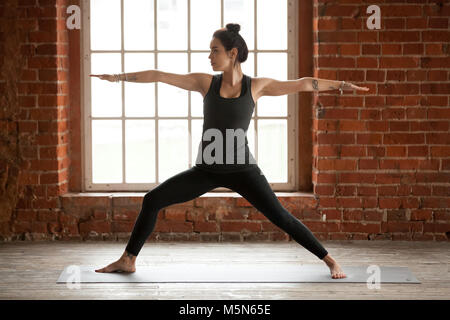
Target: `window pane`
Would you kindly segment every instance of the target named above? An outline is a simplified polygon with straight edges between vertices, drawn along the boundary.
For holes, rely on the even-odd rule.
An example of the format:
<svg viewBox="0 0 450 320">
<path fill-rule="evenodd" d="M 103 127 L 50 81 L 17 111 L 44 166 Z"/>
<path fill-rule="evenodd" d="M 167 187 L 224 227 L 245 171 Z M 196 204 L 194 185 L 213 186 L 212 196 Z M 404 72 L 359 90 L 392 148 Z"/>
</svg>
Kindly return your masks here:
<svg viewBox="0 0 450 320">
<path fill-rule="evenodd" d="M 267 77 L 282 81 L 287 81 L 287 53 L 258 53 L 258 77 Z M 287 116 L 287 109 L 288 95 L 283 95 L 281 96 L 263 96 L 258 101 L 258 111 L 257 109 L 258 116 Z"/>
<path fill-rule="evenodd" d="M 196 117 L 203 117 L 203 98 L 202 94 L 198 92 L 192 91 L 191 94 L 191 116 Z"/>
<path fill-rule="evenodd" d="M 92 120 L 92 175 L 93 183 L 122 183 L 122 122 L 119 120 Z"/>
<path fill-rule="evenodd" d="M 257 32 L 258 50 L 287 50 L 287 0 L 276 1 L 270 0 L 257 0 Z"/>
<path fill-rule="evenodd" d="M 154 50 L 154 9 L 153 7 L 154 1 L 144 0 L 124 0 L 124 46 L 125 50 Z"/>
<path fill-rule="evenodd" d="M 213 70 L 209 59 L 208 60 L 209 53 L 191 53 L 191 72 L 201 72 L 211 74 L 216 73 L 220 73 L 218 72 Z"/>
<path fill-rule="evenodd" d="M 260 166 L 266 177 L 271 182 L 287 183 L 287 142 L 288 144 L 287 135 L 287 120 L 282 119 L 264 120 L 258 119 L 258 165 Z"/>
<path fill-rule="evenodd" d="M 125 90 L 125 115 L 128 117 L 150 117 L 155 115 L 155 83 L 146 83 L 124 82 Z M 154 53 L 125 53 L 124 58 L 124 72 L 134 72 L 154 69 Z"/>
<path fill-rule="evenodd" d="M 220 0 L 191 0 L 191 21 L 191 50 L 210 50 L 209 46 L 212 39 L 213 34 L 216 30 L 221 28 L 220 23 Z"/>
<path fill-rule="evenodd" d="M 126 183 L 155 183 L 155 178 L 155 120 L 126 120 L 125 142 L 126 170 Z"/>
<path fill-rule="evenodd" d="M 191 53 L 191 73 L 197 72 L 211 74 L 215 74 L 218 72 L 213 71 L 208 58 L 209 53 Z M 191 116 L 199 117 L 197 116 L 203 117 L 203 97 L 201 93 L 192 90 L 191 95 Z M 209 47 L 209 42 L 208 45 Z"/>
<path fill-rule="evenodd" d="M 286 50 L 288 30 L 288 1 L 255 0 L 91 0 L 90 4 L 91 50 L 121 50 L 121 5 L 123 1 L 123 37 L 125 50 L 188 50 L 188 30 L 192 31 L 190 37 L 190 49 L 209 51 L 202 53 L 151 53 L 124 52 L 124 64 L 122 68 L 120 53 L 91 53 L 91 74 L 107 74 L 153 70 L 181 74 L 200 72 L 212 75 L 222 73 L 212 70 L 208 56 L 213 32 L 221 27 L 221 4 L 223 3 L 223 28 L 228 23 L 238 23 L 249 50 L 255 50 L 255 17 L 257 13 L 258 50 Z M 92 120 L 92 163 L 93 183 L 160 183 L 189 167 L 189 153 L 191 153 L 191 166 L 195 165 L 201 139 L 203 120 L 203 95 L 191 90 L 191 116 L 201 119 L 180 119 L 102 120 L 98 119 Z M 91 77 L 91 111 L 93 117 L 122 117 L 122 100 L 124 104 L 125 117 L 188 117 L 188 91 L 165 83 L 143 83 L 123 82 L 125 95 L 122 99 L 122 82 L 114 83 Z M 252 118 L 247 133 L 248 147 L 270 182 L 287 183 L 288 158 L 287 119 L 256 119 Z M 251 77 L 268 77 L 282 81 L 287 80 L 288 61 L 286 52 L 258 53 L 256 71 L 255 66 L 255 52 L 249 52 L 248 58 L 242 65 L 242 72 Z M 257 113 L 258 117 L 287 117 L 288 95 L 271 97 L 266 96 L 259 99 Z M 123 151 L 122 128 L 125 134 L 125 155 L 121 155 Z M 156 155 L 158 159 L 158 181 L 156 181 Z M 190 25 L 188 29 L 188 7 L 190 3 Z M 124 164 L 126 170 L 124 182 L 122 168 Z M 157 32 L 157 46 L 155 47 L 155 27 Z M 157 21 L 154 21 L 154 10 L 157 10 Z M 188 70 L 188 56 L 192 58 Z M 191 120 L 191 132 L 187 129 Z M 254 12 L 256 1 L 258 12 Z M 156 93 L 159 99 L 155 104 Z"/>
<path fill-rule="evenodd" d="M 187 23 L 187 0 L 157 0 L 157 17 L 158 21 L 157 30 L 158 34 L 157 39 L 157 46 L 158 50 L 187 50 L 187 34 L 188 30 Z"/>
<path fill-rule="evenodd" d="M 109 116 L 110 117 L 120 117 L 122 113 L 122 99 L 121 84 L 119 83 L 102 80 L 97 77 L 90 77 L 91 85 L 91 111 L 93 117 Z M 91 74 L 107 74 L 120 73 L 121 67 L 120 53 L 91 53 Z"/>
<path fill-rule="evenodd" d="M 91 41 L 91 50 L 120 50 L 121 46 L 121 15 L 120 0 L 96 0 L 94 1 L 90 1 L 90 11 L 91 35 L 90 33 Z"/>
<path fill-rule="evenodd" d="M 202 138 L 203 120 L 199 120 L 195 119 L 191 121 L 192 139 L 192 166 L 194 166 L 196 162 L 196 160 L 199 150 L 200 143 Z"/>
<path fill-rule="evenodd" d="M 248 50 L 254 50 L 254 1 L 244 0 L 224 0 L 224 28 L 229 23 L 236 23 L 240 24 L 241 28 L 240 33 L 243 38 L 246 42 Z M 277 5 L 279 1 L 274 1 Z M 273 20 L 269 23 L 273 24 Z"/>
<path fill-rule="evenodd" d="M 188 108 L 188 91 L 179 87 L 161 82 L 157 82 L 158 90 L 158 115 L 167 117 L 176 116 L 187 116 Z M 187 64 L 188 62 L 186 53 L 158 53 L 158 70 L 166 72 L 181 74 L 187 74 Z"/>
<path fill-rule="evenodd" d="M 187 120 L 159 120 L 158 124 L 159 126 L 159 140 L 158 138 L 159 148 L 158 158 L 159 164 L 159 182 L 162 182 L 181 171 L 188 169 L 188 129 Z"/>
<path fill-rule="evenodd" d="M 249 51 L 247 59 L 245 62 L 241 63 L 241 68 L 243 72 L 244 73 L 249 76 L 252 77 L 254 77 L 255 72 L 254 67 L 254 53 Z"/>
</svg>

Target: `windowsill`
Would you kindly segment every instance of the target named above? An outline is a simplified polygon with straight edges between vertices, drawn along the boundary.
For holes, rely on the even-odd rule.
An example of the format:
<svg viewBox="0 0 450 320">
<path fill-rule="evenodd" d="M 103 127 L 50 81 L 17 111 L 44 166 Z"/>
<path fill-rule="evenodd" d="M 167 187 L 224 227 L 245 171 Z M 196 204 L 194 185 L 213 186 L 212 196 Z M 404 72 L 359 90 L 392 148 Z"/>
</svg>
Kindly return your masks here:
<svg viewBox="0 0 450 320">
<path fill-rule="evenodd" d="M 116 198 L 123 197 L 143 197 L 147 192 L 69 192 L 59 197 L 112 197 Z M 233 192 L 208 192 L 198 197 L 229 197 L 238 198 L 242 197 L 239 193 Z M 275 192 L 276 197 L 314 197 L 314 194 L 311 192 Z"/>
</svg>

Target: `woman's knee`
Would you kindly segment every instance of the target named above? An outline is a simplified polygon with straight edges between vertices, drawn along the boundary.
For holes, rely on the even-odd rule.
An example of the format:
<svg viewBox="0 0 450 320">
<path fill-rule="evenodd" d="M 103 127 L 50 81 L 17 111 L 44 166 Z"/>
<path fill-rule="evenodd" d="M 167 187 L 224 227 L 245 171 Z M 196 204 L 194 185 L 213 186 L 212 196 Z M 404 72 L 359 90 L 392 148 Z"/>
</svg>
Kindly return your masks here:
<svg viewBox="0 0 450 320">
<path fill-rule="evenodd" d="M 298 219 L 287 210 L 283 207 L 269 211 L 270 213 L 270 220 L 283 229 L 295 226 L 299 221 L 299 219 Z"/>
<path fill-rule="evenodd" d="M 143 202 L 142 206 L 147 210 L 159 210 L 158 206 L 159 206 L 157 199 L 158 200 L 155 190 L 151 190 L 144 195 Z"/>
</svg>

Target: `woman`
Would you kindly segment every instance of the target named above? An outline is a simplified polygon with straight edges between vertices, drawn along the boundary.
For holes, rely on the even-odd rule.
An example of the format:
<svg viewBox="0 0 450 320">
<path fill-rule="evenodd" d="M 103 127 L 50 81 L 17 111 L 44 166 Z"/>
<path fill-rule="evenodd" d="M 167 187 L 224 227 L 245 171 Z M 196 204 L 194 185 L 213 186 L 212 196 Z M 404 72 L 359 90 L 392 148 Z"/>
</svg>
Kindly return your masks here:
<svg viewBox="0 0 450 320">
<path fill-rule="evenodd" d="M 220 74 L 193 73 L 185 75 L 173 74 L 155 70 L 116 75 L 93 75 L 103 80 L 114 81 L 152 82 L 161 81 L 188 90 L 200 92 L 204 98 L 204 111 L 203 138 L 199 145 L 199 150 L 195 166 L 168 179 L 144 195 L 142 207 L 125 250 L 120 259 L 95 272 L 135 272 L 136 257 L 155 226 L 158 212 L 163 208 L 176 203 L 186 202 L 220 186 L 236 191 L 277 226 L 292 236 L 294 240 L 325 262 L 330 269 L 332 278 L 345 278 L 346 276 L 338 264 L 328 253 L 308 228 L 291 214 L 281 205 L 248 149 L 246 134 L 255 103 L 262 96 L 276 96 L 303 91 L 341 89 L 350 89 L 369 90 L 346 82 L 309 78 L 287 81 L 278 81 L 268 78 L 250 78 L 241 71 L 241 63 L 247 60 L 248 51 L 245 41 L 239 34 L 240 24 L 227 24 L 225 28 L 216 31 L 210 44 L 211 52 L 209 56 L 213 70 L 224 72 Z M 236 132 L 238 132 L 236 149 L 239 155 L 234 153 Z M 212 143 L 207 143 L 213 135 L 215 139 Z"/>
</svg>

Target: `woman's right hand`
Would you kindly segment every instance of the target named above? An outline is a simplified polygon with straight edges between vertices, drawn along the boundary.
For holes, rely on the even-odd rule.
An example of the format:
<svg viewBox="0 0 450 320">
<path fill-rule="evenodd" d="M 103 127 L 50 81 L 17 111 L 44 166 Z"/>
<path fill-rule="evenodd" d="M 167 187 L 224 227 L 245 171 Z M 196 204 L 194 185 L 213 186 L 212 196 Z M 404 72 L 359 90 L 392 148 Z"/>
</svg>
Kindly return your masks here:
<svg viewBox="0 0 450 320">
<path fill-rule="evenodd" d="M 92 76 L 100 78 L 102 80 L 106 80 L 111 82 L 115 82 L 114 76 L 109 74 L 99 74 L 101 75 L 90 74 L 90 76 Z"/>
</svg>

